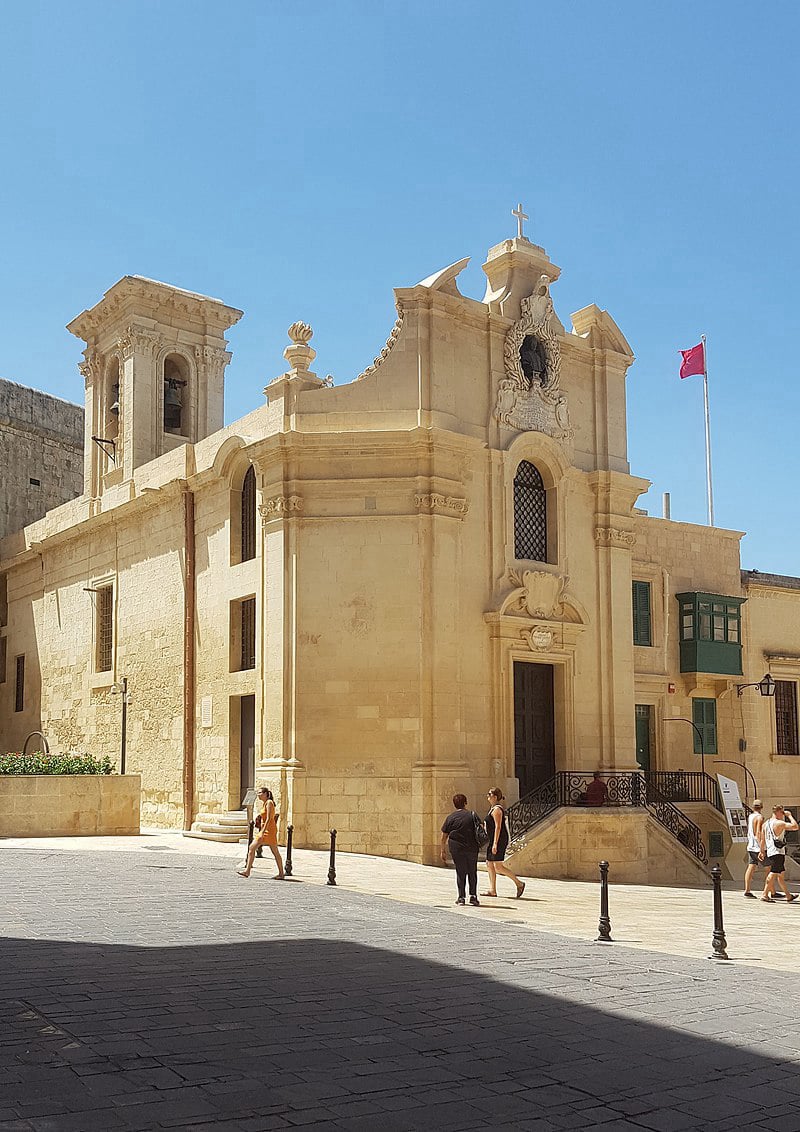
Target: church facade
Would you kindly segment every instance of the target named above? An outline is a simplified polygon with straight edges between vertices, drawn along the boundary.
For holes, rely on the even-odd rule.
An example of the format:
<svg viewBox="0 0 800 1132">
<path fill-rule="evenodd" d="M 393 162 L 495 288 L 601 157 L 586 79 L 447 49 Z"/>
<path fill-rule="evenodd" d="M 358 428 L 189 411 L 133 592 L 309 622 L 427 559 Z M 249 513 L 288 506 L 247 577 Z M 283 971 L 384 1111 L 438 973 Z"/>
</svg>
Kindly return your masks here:
<svg viewBox="0 0 800 1132">
<path fill-rule="evenodd" d="M 397 320 L 384 348 L 358 378 L 335 388 L 315 375 L 311 327 L 299 321 L 290 328 L 285 370 L 266 386 L 264 405 L 225 428 L 222 419 L 226 334 L 242 313 L 217 300 L 137 277 L 125 277 L 68 328 L 85 343 L 86 423 L 83 494 L 0 543 L 0 629 L 7 658 L 0 690 L 0 749 L 19 749 L 28 732 L 42 729 L 56 748 L 118 754 L 121 678 L 128 680 L 127 768 L 143 775 L 142 824 L 188 828 L 197 817 L 235 810 L 254 781 L 270 784 L 298 845 L 323 846 L 332 827 L 344 849 L 431 861 L 437 857 L 439 825 L 456 789 L 480 809 L 486 788 L 499 783 L 509 798 L 534 796 L 566 771 L 613 775 L 690 773 L 719 769 L 746 784 L 734 762 L 754 774 L 764 799 L 799 799 L 798 688 L 800 681 L 800 580 L 740 571 L 739 532 L 656 519 L 636 508 L 648 481 L 630 473 L 624 388 L 634 353 L 610 314 L 590 304 L 562 323 L 550 297 L 560 273 L 543 249 L 519 236 L 489 250 L 486 294 L 481 301 L 461 295 L 457 281 L 466 259 L 396 293 Z M 581 852 L 593 869 L 604 841 L 564 842 L 556 814 L 536 850 L 545 873 L 582 875 Z M 772 697 L 747 687 L 767 672 L 778 682 Z M 695 814 L 707 840 L 714 823 Z M 670 855 L 663 837 L 648 852 Z M 642 851 L 628 829 L 628 854 Z"/>
</svg>

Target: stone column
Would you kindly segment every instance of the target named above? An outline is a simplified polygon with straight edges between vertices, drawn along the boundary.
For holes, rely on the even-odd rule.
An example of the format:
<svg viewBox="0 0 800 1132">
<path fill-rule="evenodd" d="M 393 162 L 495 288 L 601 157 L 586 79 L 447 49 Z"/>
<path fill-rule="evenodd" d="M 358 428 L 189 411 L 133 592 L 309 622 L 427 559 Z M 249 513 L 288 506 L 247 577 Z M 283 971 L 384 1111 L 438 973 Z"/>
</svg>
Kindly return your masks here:
<svg viewBox="0 0 800 1132">
<path fill-rule="evenodd" d="M 590 474 L 589 481 L 596 495 L 595 540 L 596 569 L 597 573 L 599 717 L 598 723 L 602 770 L 636 770 L 634 703 L 634 662 L 632 624 L 632 583 L 631 552 L 635 542 L 631 521 L 633 504 L 649 483 L 621 473 L 599 471 Z"/>
<path fill-rule="evenodd" d="M 297 494 L 265 494 L 260 509 L 262 520 L 261 675 L 261 745 L 257 776 L 268 784 L 275 794 L 280 814 L 281 832 L 290 823 L 294 825 L 298 838 L 302 840 L 305 824 L 305 794 L 303 787 L 305 768 L 297 757 L 296 736 L 296 526 L 303 500 Z"/>
<path fill-rule="evenodd" d="M 433 864 L 439 861 L 440 827 L 444 815 L 450 811 L 453 793 L 468 790 L 471 776 L 461 748 L 460 664 L 458 579 L 461 571 L 461 522 L 468 509 L 468 501 L 462 497 L 425 489 L 414 496 L 419 517 L 421 569 L 420 702 L 420 724 L 418 754 L 411 771 L 411 798 L 414 859 Z"/>
</svg>

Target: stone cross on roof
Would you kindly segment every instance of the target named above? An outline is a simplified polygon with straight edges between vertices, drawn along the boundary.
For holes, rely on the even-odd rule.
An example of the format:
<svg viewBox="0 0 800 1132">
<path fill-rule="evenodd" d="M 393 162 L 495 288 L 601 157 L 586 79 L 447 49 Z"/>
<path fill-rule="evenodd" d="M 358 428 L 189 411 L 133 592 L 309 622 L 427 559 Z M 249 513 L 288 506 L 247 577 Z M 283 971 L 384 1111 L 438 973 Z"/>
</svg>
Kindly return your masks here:
<svg viewBox="0 0 800 1132">
<path fill-rule="evenodd" d="M 518 238 L 524 238 L 523 226 L 523 222 L 530 219 L 528 215 L 524 213 L 521 203 L 519 203 L 516 209 L 512 210 L 512 214 L 516 217 L 518 225 Z"/>
</svg>

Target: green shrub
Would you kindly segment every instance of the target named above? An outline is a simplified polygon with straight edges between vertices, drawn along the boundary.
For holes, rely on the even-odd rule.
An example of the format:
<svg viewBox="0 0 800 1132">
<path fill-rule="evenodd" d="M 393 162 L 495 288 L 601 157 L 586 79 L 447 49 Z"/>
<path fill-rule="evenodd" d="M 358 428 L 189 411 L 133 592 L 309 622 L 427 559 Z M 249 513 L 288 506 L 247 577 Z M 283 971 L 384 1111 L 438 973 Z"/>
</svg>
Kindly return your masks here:
<svg viewBox="0 0 800 1132">
<path fill-rule="evenodd" d="M 78 754 L 47 755 L 38 751 L 24 755 L 20 753 L 10 752 L 0 755 L 0 775 L 67 775 L 90 774 L 111 774 L 115 772 L 115 766 L 108 755 L 98 759 L 88 753 Z"/>
</svg>

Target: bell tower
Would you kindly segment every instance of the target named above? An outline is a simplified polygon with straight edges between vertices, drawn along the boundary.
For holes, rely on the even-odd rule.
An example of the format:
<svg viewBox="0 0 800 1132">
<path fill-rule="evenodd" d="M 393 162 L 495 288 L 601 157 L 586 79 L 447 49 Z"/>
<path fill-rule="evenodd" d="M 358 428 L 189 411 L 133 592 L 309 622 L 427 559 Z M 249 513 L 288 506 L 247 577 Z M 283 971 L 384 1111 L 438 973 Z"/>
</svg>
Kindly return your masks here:
<svg viewBox="0 0 800 1132">
<path fill-rule="evenodd" d="M 116 283 L 93 308 L 78 315 L 66 328 L 86 343 L 81 371 L 85 380 L 86 397 L 85 408 L 84 494 L 99 499 L 104 489 L 131 478 L 136 468 L 186 443 L 195 443 L 223 427 L 224 372 L 230 358 L 224 333 L 242 317 L 242 312 L 211 298 L 137 276 L 126 276 Z"/>
</svg>

